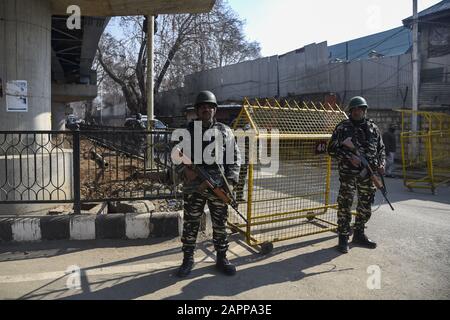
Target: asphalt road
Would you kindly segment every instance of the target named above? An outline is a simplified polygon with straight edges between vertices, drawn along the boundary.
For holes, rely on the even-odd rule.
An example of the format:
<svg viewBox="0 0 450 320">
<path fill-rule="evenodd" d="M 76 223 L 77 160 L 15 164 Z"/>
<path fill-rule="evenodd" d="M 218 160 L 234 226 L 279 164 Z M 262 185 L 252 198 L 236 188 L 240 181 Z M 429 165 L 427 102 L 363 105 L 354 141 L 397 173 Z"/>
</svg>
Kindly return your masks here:
<svg viewBox="0 0 450 320">
<path fill-rule="evenodd" d="M 328 233 L 276 243 L 273 251 L 265 256 L 245 244 L 241 235 L 231 235 L 229 257 L 237 265 L 238 273 L 233 278 L 220 275 L 214 268 L 214 252 L 212 242 L 204 235 L 200 235 L 195 268 L 188 278 L 180 280 L 173 275 L 182 259 L 179 239 L 158 239 L 138 241 L 56 241 L 36 243 L 2 244 L 0 248 L 0 299 L 9 299 L 227 299 L 250 300 L 344 299 L 450 299 L 450 187 L 439 188 L 436 196 L 425 190 L 412 193 L 404 189 L 400 179 L 387 179 L 391 199 L 396 210 L 393 214 L 387 205 L 383 203 L 378 209 L 379 197 L 374 207 L 375 211 L 367 229 L 368 235 L 379 243 L 378 249 L 372 250 L 351 246 L 350 254 L 342 255 L 336 250 L 337 234 Z"/>
</svg>

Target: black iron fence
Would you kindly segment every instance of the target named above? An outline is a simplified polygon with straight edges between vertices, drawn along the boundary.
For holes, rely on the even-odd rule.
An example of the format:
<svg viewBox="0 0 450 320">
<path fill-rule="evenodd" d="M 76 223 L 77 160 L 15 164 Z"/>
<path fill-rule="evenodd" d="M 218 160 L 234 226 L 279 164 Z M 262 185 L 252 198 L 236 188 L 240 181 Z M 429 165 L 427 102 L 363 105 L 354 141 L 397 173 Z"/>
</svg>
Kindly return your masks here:
<svg viewBox="0 0 450 320">
<path fill-rule="evenodd" d="M 81 203 L 94 202 L 173 198 L 180 193 L 178 186 L 174 184 L 172 165 L 170 159 L 170 132 L 161 130 L 151 132 L 100 127 L 87 130 L 61 131 L 0 131 L 0 204 L 35 203 L 73 203 L 75 213 L 80 213 Z"/>
</svg>

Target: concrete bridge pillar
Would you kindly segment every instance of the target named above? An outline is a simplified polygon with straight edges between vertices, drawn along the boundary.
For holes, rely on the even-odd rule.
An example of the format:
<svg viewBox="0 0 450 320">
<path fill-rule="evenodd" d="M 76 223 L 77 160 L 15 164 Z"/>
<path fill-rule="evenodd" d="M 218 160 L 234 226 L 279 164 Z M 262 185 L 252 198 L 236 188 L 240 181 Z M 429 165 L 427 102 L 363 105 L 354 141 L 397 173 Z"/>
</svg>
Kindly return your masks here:
<svg viewBox="0 0 450 320">
<path fill-rule="evenodd" d="M 1 130 L 51 130 L 51 5 L 49 0 L 0 0 L 0 75 L 3 94 L 0 94 L 0 108 Z M 28 112 L 8 112 L 6 92 L 8 81 L 27 80 L 27 96 Z"/>
<path fill-rule="evenodd" d="M 52 130 L 57 131 L 62 131 L 66 129 L 65 126 L 66 114 L 65 116 L 66 105 L 65 103 L 57 102 L 53 101 L 51 105 L 52 113 Z"/>
<path fill-rule="evenodd" d="M 0 97 L 0 130 L 4 131 L 25 130 L 51 130 L 51 5 L 50 0 L 0 0 L 0 75 L 2 90 Z M 7 150 L 0 154 L 0 200 L 37 200 L 49 199 L 51 196 L 39 189 L 39 185 L 46 185 L 50 177 L 56 176 L 56 171 L 53 175 L 49 172 L 55 167 L 70 166 L 70 163 L 64 163 L 52 151 L 48 136 L 39 135 L 35 138 L 31 135 L 23 136 L 8 134 L 1 136 L 2 150 Z M 43 204 L 9 204 L 0 206 L 0 215 L 20 215 L 41 210 L 55 205 Z M 16 81 L 27 81 L 26 94 L 13 96 L 7 94 L 8 84 Z M 27 109 L 20 112 L 11 109 L 18 107 L 23 107 L 26 100 Z M 39 146 L 45 146 L 41 152 L 36 152 Z"/>
</svg>

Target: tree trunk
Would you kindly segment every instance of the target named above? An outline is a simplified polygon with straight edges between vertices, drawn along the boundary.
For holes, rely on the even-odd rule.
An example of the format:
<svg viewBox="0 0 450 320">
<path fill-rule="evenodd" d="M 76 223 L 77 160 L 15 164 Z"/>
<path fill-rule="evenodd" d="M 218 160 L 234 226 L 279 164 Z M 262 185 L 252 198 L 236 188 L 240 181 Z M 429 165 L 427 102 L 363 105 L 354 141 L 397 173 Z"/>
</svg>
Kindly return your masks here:
<svg viewBox="0 0 450 320">
<path fill-rule="evenodd" d="M 139 110 L 138 106 L 136 104 L 137 101 L 133 101 L 132 97 L 132 93 L 125 82 L 116 76 L 112 71 L 105 63 L 103 60 L 103 57 L 101 52 L 99 48 L 98 49 L 98 59 L 101 65 L 104 70 L 113 81 L 120 85 L 128 107 L 132 113 L 137 113 L 137 110 Z"/>
</svg>

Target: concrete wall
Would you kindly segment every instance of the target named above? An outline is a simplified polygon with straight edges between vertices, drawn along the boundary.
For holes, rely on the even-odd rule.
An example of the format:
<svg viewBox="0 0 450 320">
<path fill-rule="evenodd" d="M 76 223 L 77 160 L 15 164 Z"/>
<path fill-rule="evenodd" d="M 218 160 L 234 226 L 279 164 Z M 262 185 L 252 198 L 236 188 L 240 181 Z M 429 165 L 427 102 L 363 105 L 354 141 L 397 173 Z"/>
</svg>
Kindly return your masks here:
<svg viewBox="0 0 450 320">
<path fill-rule="evenodd" d="M 346 104 L 353 96 L 364 95 L 373 109 L 393 109 L 411 107 L 411 85 L 412 77 L 411 58 L 410 54 L 391 57 L 374 58 L 366 60 L 358 60 L 349 62 L 329 63 L 327 42 L 313 44 L 281 56 L 277 56 L 249 61 L 221 68 L 206 71 L 186 76 L 185 87 L 162 93 L 156 99 L 157 115 L 165 116 L 174 115 L 181 115 L 185 105 L 193 102 L 197 93 L 202 90 L 212 90 L 220 102 L 235 101 L 242 101 L 245 97 L 252 98 L 281 97 L 298 96 L 308 94 L 318 94 L 337 93 L 342 104 Z"/>
<path fill-rule="evenodd" d="M 156 98 L 155 109 L 155 113 L 157 117 L 167 117 L 175 115 L 182 115 L 184 112 L 185 106 L 193 102 L 189 100 L 192 96 L 187 94 L 186 88 L 182 87 L 177 89 L 164 92 L 159 94 Z"/>
<path fill-rule="evenodd" d="M 399 56 L 378 58 L 355 61 L 347 63 L 335 63 L 328 66 L 330 77 L 330 91 L 338 93 L 344 106 L 354 96 L 359 95 L 363 95 L 368 101 L 371 107 L 377 109 L 393 109 L 411 107 L 411 85 L 412 77 L 411 58 L 409 54 Z"/>
<path fill-rule="evenodd" d="M 52 102 L 51 107 L 52 114 L 51 115 L 52 126 L 52 130 L 61 131 L 65 130 L 66 114 L 66 104 L 64 103 Z"/>
<path fill-rule="evenodd" d="M 185 85 L 186 100 L 192 102 L 199 91 L 206 90 L 210 90 L 214 92 L 219 101 L 239 101 L 246 97 L 272 97 L 277 95 L 277 65 L 278 61 L 277 56 L 258 59 L 224 67 L 210 70 L 186 76 Z"/>
<path fill-rule="evenodd" d="M 186 76 L 185 87 L 160 94 L 156 99 L 157 113 L 166 116 L 180 116 L 186 104 L 193 102 L 197 93 L 201 90 L 212 90 L 220 102 L 242 101 L 244 97 L 255 98 L 300 96 L 323 97 L 328 94 L 336 94 L 342 105 L 346 105 L 353 96 L 362 95 L 367 99 L 372 109 L 387 110 L 412 107 L 412 72 L 411 53 L 394 56 L 373 58 L 360 60 L 356 59 L 345 62 L 330 63 L 327 42 L 312 44 L 280 56 L 258 59 L 220 68 L 210 70 Z M 421 27 L 420 39 L 421 69 L 423 74 L 426 70 L 442 68 L 442 78 L 432 82 L 421 81 L 421 93 L 419 101 L 421 109 L 447 109 L 450 105 L 450 54 L 437 57 L 429 57 L 428 50 L 431 30 L 435 25 L 425 25 Z"/>
<path fill-rule="evenodd" d="M 284 97 L 309 93 L 324 92 L 329 91 L 329 77 L 327 69 L 328 63 L 328 55 L 327 42 L 317 44 L 312 44 L 298 50 L 286 54 L 279 57 L 279 78 L 280 96 Z"/>
<path fill-rule="evenodd" d="M 51 27 L 51 8 L 49 0 L 1 0 L 0 5 L 0 76 L 3 87 L 3 97 L 0 97 L 0 118 L 2 122 L 2 130 L 51 130 L 51 83 L 50 79 L 51 65 L 51 47 L 50 43 Z M 28 84 L 28 112 L 6 112 L 6 98 L 5 93 L 7 80 L 26 80 Z"/>
<path fill-rule="evenodd" d="M 343 104 L 348 102 L 354 95 L 365 95 L 371 107 L 380 109 L 408 107 L 411 105 L 411 96 L 410 85 L 412 77 L 411 62 L 409 54 L 392 57 L 376 58 L 365 60 L 358 60 L 345 63 L 328 63 L 328 50 L 326 42 L 315 45 L 307 46 L 302 50 L 289 53 L 279 58 L 280 86 L 280 96 L 284 97 L 315 93 L 333 92 L 338 94 Z"/>
</svg>

